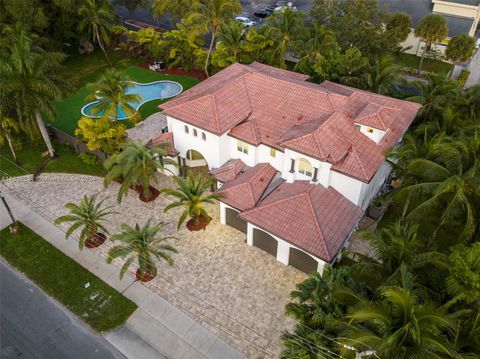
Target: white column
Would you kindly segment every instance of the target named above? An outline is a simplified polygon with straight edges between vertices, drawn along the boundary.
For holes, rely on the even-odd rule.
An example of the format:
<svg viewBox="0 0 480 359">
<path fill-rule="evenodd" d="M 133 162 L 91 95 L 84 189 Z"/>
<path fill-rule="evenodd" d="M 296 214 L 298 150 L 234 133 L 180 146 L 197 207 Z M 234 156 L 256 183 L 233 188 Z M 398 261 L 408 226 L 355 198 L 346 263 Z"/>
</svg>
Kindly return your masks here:
<svg viewBox="0 0 480 359">
<path fill-rule="evenodd" d="M 323 271 L 326 263 L 321 260 L 318 260 L 317 272 L 321 274 L 319 275 L 323 275 Z"/>
<path fill-rule="evenodd" d="M 276 238 L 278 243 L 277 250 L 277 255 L 276 260 L 286 265 L 290 264 L 289 263 L 290 245 L 286 242 L 277 238 Z"/>
<path fill-rule="evenodd" d="M 220 220 L 221 224 L 226 225 L 226 205 L 224 203 L 220 202 Z"/>
<path fill-rule="evenodd" d="M 253 232 L 254 228 L 252 224 L 248 223 L 247 224 L 247 243 L 249 246 L 253 246 Z"/>
</svg>

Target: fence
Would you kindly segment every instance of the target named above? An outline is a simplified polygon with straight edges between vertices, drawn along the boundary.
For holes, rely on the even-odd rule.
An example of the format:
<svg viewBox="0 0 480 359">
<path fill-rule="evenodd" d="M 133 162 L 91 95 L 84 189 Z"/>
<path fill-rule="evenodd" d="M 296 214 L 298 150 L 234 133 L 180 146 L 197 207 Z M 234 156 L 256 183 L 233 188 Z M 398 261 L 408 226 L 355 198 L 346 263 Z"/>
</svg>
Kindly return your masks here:
<svg viewBox="0 0 480 359">
<path fill-rule="evenodd" d="M 108 156 L 104 152 L 100 151 L 91 151 L 87 149 L 86 145 L 82 142 L 76 137 L 70 135 L 52 126 L 48 126 L 49 131 L 57 141 L 63 144 L 67 143 L 73 147 L 78 154 L 88 154 L 95 155 L 102 162 L 106 160 Z"/>
</svg>

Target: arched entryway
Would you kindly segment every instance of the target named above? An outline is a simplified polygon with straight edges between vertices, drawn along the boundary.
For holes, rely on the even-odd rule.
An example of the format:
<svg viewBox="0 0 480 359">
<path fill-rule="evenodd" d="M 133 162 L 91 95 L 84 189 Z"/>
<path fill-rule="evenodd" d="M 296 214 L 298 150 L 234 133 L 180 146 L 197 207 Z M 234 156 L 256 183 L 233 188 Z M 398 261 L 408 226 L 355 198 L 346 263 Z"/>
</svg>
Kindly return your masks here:
<svg viewBox="0 0 480 359">
<path fill-rule="evenodd" d="M 298 249 L 291 247 L 289 255 L 289 265 L 290 265 L 308 274 L 312 272 L 312 271 L 316 271 L 318 266 L 318 262 L 309 255 L 302 251 Z"/>
<path fill-rule="evenodd" d="M 225 218 L 226 224 L 227 224 L 243 232 L 243 233 L 247 233 L 247 222 L 238 216 L 239 212 L 231 208 L 226 207 L 225 210 Z"/>
<path fill-rule="evenodd" d="M 278 243 L 276 239 L 269 234 L 261 230 L 255 228 L 254 230 L 253 228 L 253 245 L 261 249 L 275 257 L 277 256 Z"/>
<path fill-rule="evenodd" d="M 199 152 L 193 149 L 189 149 L 186 153 L 184 160 L 184 168 L 187 175 L 196 175 L 200 173 L 207 175 L 209 170 L 208 168 L 208 164 L 204 156 Z"/>
</svg>

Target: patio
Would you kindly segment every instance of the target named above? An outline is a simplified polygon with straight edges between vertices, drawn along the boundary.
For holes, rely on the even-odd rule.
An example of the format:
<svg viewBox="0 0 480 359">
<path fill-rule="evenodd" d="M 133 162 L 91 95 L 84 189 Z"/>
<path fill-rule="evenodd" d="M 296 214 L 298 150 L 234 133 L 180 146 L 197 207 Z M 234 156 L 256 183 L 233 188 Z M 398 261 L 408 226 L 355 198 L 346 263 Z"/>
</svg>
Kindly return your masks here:
<svg viewBox="0 0 480 359">
<path fill-rule="evenodd" d="M 178 239 L 174 244 L 180 253 L 174 255 L 175 265 L 170 268 L 162 262 L 157 278 L 145 285 L 208 328 L 249 358 L 276 357 L 281 351 L 279 336 L 284 329 L 291 328 L 293 321 L 284 315 L 284 306 L 288 303 L 290 291 L 305 278 L 304 274 L 291 267 L 286 267 L 258 248 L 246 246 L 246 235 L 232 228 L 220 224 L 218 206 L 212 206 L 210 210 L 214 218 L 205 231 L 191 233 L 184 228 L 177 232 L 178 211 L 162 212 L 171 199 L 162 195 L 153 202 L 143 204 L 133 192 L 115 209 L 121 214 L 113 216 L 108 227 L 111 233 L 117 233 L 122 222 L 142 224 L 150 217 L 167 223 L 163 235 L 175 235 Z M 104 190 L 101 177 L 60 174 L 43 174 L 37 182 L 32 183 L 29 177 L 19 177 L 8 180 L 5 184 L 10 188 L 9 192 L 27 205 L 51 220 L 66 212 L 63 205 L 68 202 L 78 202 L 83 195 L 99 191 L 102 197 L 108 197 L 107 204 L 116 205 L 117 183 Z M 159 176 L 158 188 L 173 186 L 173 181 L 165 176 Z M 108 241 L 97 249 L 102 255 L 106 254 L 112 243 Z"/>
</svg>

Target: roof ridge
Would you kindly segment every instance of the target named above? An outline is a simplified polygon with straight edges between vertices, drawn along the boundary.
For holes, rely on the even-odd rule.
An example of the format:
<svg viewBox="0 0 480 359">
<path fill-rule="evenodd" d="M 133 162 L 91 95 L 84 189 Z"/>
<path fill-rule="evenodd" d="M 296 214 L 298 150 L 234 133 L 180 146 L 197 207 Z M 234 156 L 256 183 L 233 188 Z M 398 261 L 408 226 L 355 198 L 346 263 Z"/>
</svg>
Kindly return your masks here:
<svg viewBox="0 0 480 359">
<path fill-rule="evenodd" d="M 320 233 L 321 237 L 322 237 L 320 241 L 322 246 L 326 253 L 330 255 L 330 251 L 328 249 L 326 245 L 325 235 L 317 219 L 318 219 L 317 214 L 313 205 L 312 200 L 310 196 L 310 192 L 317 188 L 313 187 L 306 192 L 304 193 L 307 195 L 308 201 L 310 208 L 312 211 L 315 218 L 315 225 Z M 326 191 L 328 189 L 324 187 Z"/>
<path fill-rule="evenodd" d="M 210 94 L 214 111 L 214 116 L 215 122 L 217 126 L 217 131 L 221 131 L 220 121 L 219 119 L 217 105 L 215 95 L 216 91 L 215 91 Z"/>
<path fill-rule="evenodd" d="M 249 213 L 257 211 L 257 210 L 267 208 L 275 204 L 281 203 L 292 199 L 303 195 L 306 192 L 301 192 L 291 196 L 263 205 L 259 204 L 261 205 L 258 206 L 248 210 L 241 214 L 240 216 L 247 213 L 248 212 Z M 269 197 L 267 196 L 264 200 Z"/>
</svg>

